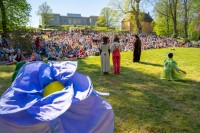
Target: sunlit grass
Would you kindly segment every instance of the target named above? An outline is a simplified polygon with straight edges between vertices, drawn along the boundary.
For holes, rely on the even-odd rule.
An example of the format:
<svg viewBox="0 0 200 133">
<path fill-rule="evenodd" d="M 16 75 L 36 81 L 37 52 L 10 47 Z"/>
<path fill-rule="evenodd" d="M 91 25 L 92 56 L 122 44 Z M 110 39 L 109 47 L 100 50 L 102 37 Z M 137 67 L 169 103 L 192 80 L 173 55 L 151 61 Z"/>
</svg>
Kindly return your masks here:
<svg viewBox="0 0 200 133">
<path fill-rule="evenodd" d="M 100 60 L 100 56 L 95 56 L 82 60 L 78 60 L 78 71 L 87 75 L 91 78 L 95 89 L 99 91 L 110 92 L 110 97 L 103 97 L 110 102 L 113 107 L 115 115 L 115 133 L 171 133 L 198 133 L 200 130 L 200 62 L 200 49 L 194 48 L 176 48 L 172 51 L 170 47 L 166 49 L 158 49 L 142 51 L 141 63 L 132 63 L 132 52 L 125 52 L 121 54 L 121 75 L 114 75 L 112 71 L 108 75 L 104 75 L 101 73 Z M 163 69 L 163 62 L 167 57 L 168 52 L 174 52 L 174 58 L 177 62 L 179 67 L 187 72 L 186 77 L 180 81 L 168 81 L 159 79 L 160 74 Z M 10 85 L 12 73 L 15 67 L 14 65 L 7 66 L 2 64 L 0 67 L 0 82 L 1 94 Z M 111 62 L 111 71 L 112 69 L 112 59 Z"/>
</svg>

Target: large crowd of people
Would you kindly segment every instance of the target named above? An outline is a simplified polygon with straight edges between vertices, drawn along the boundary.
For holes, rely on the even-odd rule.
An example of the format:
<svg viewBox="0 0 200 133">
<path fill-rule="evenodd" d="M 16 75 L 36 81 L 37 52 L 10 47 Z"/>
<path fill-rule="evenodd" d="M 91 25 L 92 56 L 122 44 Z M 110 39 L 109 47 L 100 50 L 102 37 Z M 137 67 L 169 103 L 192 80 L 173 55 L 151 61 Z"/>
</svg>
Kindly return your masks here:
<svg viewBox="0 0 200 133">
<path fill-rule="evenodd" d="M 30 56 L 28 60 L 31 61 L 38 60 L 43 60 L 39 57 L 42 53 L 49 60 L 62 60 L 66 58 L 86 58 L 93 55 L 99 55 L 100 51 L 99 52 L 100 45 L 104 36 L 108 37 L 108 45 L 111 45 L 113 43 L 115 34 L 113 33 L 100 33 L 92 31 L 88 32 L 74 32 L 53 31 L 49 32 L 35 32 L 33 37 L 32 46 L 33 53 Z M 141 49 L 143 50 L 159 48 L 176 47 L 193 47 L 192 43 L 179 43 L 176 39 L 169 37 L 162 37 L 154 35 L 150 35 L 140 34 L 139 37 L 141 41 Z M 10 45 L 3 35 L 0 41 L 0 60 L 11 62 L 18 62 L 23 60 L 27 60 L 23 56 L 22 52 L 25 52 L 17 48 L 13 48 L 11 44 Z M 122 47 L 122 51 L 133 51 L 134 35 L 127 33 L 122 33 L 118 34 L 119 40 Z"/>
</svg>

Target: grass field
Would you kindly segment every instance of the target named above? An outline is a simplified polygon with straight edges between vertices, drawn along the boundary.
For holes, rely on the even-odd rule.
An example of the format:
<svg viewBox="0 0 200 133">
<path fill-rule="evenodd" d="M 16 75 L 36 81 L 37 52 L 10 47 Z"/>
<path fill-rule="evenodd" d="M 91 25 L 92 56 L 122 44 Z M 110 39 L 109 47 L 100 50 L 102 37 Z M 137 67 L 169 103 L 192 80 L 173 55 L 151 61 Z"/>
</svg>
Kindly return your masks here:
<svg viewBox="0 0 200 133">
<path fill-rule="evenodd" d="M 111 71 L 109 75 L 104 75 L 101 73 L 100 62 L 100 56 L 95 56 L 82 60 L 78 60 L 78 71 L 87 75 L 91 78 L 95 89 L 104 92 L 110 92 L 110 97 L 103 97 L 112 104 L 115 115 L 115 133 L 196 133 L 200 132 L 200 49 L 194 48 L 177 48 L 174 50 L 168 49 L 159 49 L 142 51 L 141 63 L 132 63 L 132 52 L 123 52 L 121 58 L 121 75 L 114 75 Z M 187 74 L 183 81 L 169 81 L 158 79 L 163 68 L 163 62 L 167 57 L 168 52 L 174 52 L 174 58 L 177 62 L 179 67 L 187 72 Z M 11 82 L 11 78 L 15 65 L 7 66 L 2 64 L 0 67 L 0 94 L 2 94 Z"/>
</svg>

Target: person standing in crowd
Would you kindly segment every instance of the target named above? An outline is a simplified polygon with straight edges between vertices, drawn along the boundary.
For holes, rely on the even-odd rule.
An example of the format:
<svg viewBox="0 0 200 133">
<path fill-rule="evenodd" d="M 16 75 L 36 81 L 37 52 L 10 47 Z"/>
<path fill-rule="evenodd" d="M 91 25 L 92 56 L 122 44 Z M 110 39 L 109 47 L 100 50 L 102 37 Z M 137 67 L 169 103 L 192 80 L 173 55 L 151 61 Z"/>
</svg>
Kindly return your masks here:
<svg viewBox="0 0 200 133">
<path fill-rule="evenodd" d="M 103 41 L 102 44 L 101 43 L 99 50 L 100 48 L 100 53 L 101 65 L 101 69 L 104 74 L 108 74 L 108 73 L 110 69 L 110 59 L 109 55 L 110 47 L 108 43 L 108 37 L 103 37 L 102 40 Z"/>
<path fill-rule="evenodd" d="M 135 42 L 133 48 L 133 62 L 139 62 L 140 61 L 141 51 L 141 41 L 139 37 L 137 36 L 139 35 L 135 35 Z"/>
<path fill-rule="evenodd" d="M 113 67 L 114 73 L 115 74 L 120 74 L 120 52 L 122 49 L 122 48 L 119 42 L 119 37 L 117 36 L 115 36 L 113 42 L 111 46 L 112 56 L 113 65 L 114 69 Z"/>
<path fill-rule="evenodd" d="M 38 54 L 40 50 L 40 48 L 41 43 L 39 37 L 37 37 L 35 41 L 36 51 Z"/>
<path fill-rule="evenodd" d="M 168 60 L 165 60 L 164 63 L 164 69 L 162 73 L 161 74 L 161 79 L 174 80 L 178 80 L 182 78 L 184 75 L 185 77 L 186 72 L 178 68 L 176 61 L 173 60 L 173 53 L 169 53 L 168 56 Z"/>
</svg>

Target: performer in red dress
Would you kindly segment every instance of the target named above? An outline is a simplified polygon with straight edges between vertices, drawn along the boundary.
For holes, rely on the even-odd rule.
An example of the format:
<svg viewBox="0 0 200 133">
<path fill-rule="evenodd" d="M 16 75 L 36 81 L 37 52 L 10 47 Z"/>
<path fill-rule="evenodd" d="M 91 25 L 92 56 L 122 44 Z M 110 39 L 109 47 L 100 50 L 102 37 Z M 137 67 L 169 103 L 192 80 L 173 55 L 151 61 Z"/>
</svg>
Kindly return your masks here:
<svg viewBox="0 0 200 133">
<path fill-rule="evenodd" d="M 114 73 L 115 74 L 120 74 L 120 52 L 122 49 L 122 48 L 119 42 L 119 37 L 117 36 L 115 36 L 113 42 L 111 46 L 112 55 L 113 65 L 114 69 L 113 67 Z"/>
</svg>

